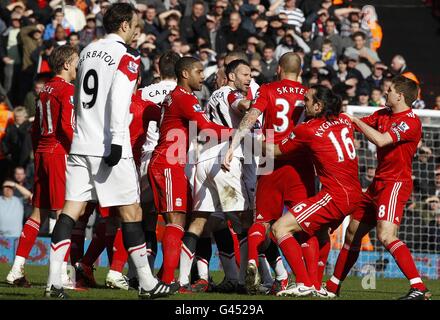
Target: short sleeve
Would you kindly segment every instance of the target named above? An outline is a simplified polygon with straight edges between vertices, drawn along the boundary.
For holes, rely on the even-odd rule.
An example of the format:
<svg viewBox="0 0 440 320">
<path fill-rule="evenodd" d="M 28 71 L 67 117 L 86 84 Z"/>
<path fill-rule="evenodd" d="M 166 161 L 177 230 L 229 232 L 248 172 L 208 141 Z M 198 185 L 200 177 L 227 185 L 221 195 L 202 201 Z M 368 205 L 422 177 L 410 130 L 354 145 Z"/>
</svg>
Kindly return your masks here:
<svg viewBox="0 0 440 320">
<path fill-rule="evenodd" d="M 267 87 L 266 85 L 262 85 L 257 92 L 256 95 L 255 99 L 251 106 L 253 108 L 255 108 L 259 110 L 263 113 L 265 110 L 269 102 L 269 99 Z"/>
<path fill-rule="evenodd" d="M 394 126 L 389 129 L 388 132 L 392 138 L 394 143 L 401 142 L 412 141 L 417 143 L 421 136 L 421 124 L 419 118 L 413 118 L 409 117 L 406 119 L 401 121 Z"/>
<path fill-rule="evenodd" d="M 240 112 L 240 110 L 238 110 L 238 104 L 243 100 L 247 98 L 240 92 L 238 91 L 233 91 L 231 92 L 230 92 L 227 98 L 229 106 L 235 111 Z"/>
<path fill-rule="evenodd" d="M 129 80 L 130 81 L 134 81 L 137 79 L 138 75 L 140 62 L 140 58 L 132 55 L 128 53 L 127 53 L 125 54 L 124 54 L 119 63 L 118 68 L 119 71 L 126 75 Z"/>
</svg>

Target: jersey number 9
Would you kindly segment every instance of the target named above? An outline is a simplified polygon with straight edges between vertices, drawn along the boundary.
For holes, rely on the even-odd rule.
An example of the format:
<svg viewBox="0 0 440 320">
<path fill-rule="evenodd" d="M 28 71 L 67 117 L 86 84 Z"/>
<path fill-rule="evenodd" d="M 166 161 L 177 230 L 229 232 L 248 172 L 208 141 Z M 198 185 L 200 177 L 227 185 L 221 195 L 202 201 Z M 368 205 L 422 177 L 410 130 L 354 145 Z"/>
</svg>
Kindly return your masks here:
<svg viewBox="0 0 440 320">
<path fill-rule="evenodd" d="M 82 102 L 82 104 L 85 109 L 89 109 L 93 107 L 95 105 L 97 97 L 98 89 L 98 77 L 97 73 L 94 69 L 90 69 L 85 75 L 82 87 L 85 94 L 91 96 L 91 100 L 88 102 Z"/>
</svg>

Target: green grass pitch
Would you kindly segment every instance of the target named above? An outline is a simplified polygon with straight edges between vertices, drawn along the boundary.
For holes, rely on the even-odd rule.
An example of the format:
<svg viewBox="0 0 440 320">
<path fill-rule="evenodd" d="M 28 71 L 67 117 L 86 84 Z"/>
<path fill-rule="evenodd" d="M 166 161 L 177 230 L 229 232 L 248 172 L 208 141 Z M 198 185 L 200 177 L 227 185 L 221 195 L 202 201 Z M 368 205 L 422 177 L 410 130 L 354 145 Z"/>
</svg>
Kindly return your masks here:
<svg viewBox="0 0 440 320">
<path fill-rule="evenodd" d="M 353 277 L 347 279 L 344 284 L 340 299 L 347 300 L 393 300 L 405 294 L 409 290 L 409 285 L 407 279 L 388 279 L 376 278 L 376 289 L 363 290 L 361 283 L 361 278 Z M 48 273 L 48 266 L 27 266 L 25 268 L 28 280 L 32 283 L 32 288 L 13 288 L 4 281 L 11 265 L 5 264 L 0 264 L 0 299 L 4 300 L 23 299 L 30 300 L 43 299 L 43 293 Z M 95 272 L 95 276 L 98 283 L 102 287 L 95 289 L 90 289 L 86 291 L 68 291 L 70 299 L 103 300 L 114 300 L 137 299 L 137 292 L 134 290 L 127 291 L 107 289 L 104 285 L 107 268 L 98 268 Z M 270 300 L 274 299 L 281 300 L 293 300 L 295 298 L 279 297 L 260 295 L 253 296 L 247 295 L 210 293 L 202 293 L 198 294 L 178 294 L 165 299 L 206 300 Z M 428 280 L 425 282 L 433 295 L 433 299 L 438 300 L 440 296 L 440 281 L 436 280 Z M 223 272 L 211 272 L 216 283 L 221 281 L 223 276 Z M 319 298 L 297 298 L 301 300 L 307 299 L 314 300 L 319 300 Z"/>
</svg>

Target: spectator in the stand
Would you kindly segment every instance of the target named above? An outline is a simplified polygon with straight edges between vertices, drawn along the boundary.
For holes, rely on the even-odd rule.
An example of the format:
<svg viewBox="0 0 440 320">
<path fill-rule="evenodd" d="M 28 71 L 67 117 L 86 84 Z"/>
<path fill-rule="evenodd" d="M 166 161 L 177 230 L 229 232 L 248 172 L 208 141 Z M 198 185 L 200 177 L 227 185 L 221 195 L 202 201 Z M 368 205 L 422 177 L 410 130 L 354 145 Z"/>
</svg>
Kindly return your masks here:
<svg viewBox="0 0 440 320">
<path fill-rule="evenodd" d="M 221 0 L 217 0 L 219 1 L 216 1 L 214 7 L 213 14 L 216 18 L 218 21 L 222 20 L 225 15 L 226 10 L 228 6 L 228 3 Z"/>
<path fill-rule="evenodd" d="M 34 121 L 33 120 L 36 110 L 36 105 L 39 94 L 44 85 L 44 84 L 47 79 L 47 75 L 41 74 L 43 75 L 37 75 L 32 90 L 27 93 L 24 100 L 24 107 L 25 107 L 30 120 Z"/>
<path fill-rule="evenodd" d="M 338 70 L 337 61 L 337 56 L 335 52 L 330 39 L 324 39 L 321 46 L 321 50 L 317 50 L 313 53 L 312 64 L 312 68 L 316 68 L 318 69 L 322 68 L 326 68 L 330 70 Z"/>
<path fill-rule="evenodd" d="M 351 8 L 341 8 L 335 11 L 335 15 L 336 17 L 340 22 L 340 33 L 341 37 L 350 37 L 352 34 L 351 26 L 352 22 L 359 22 L 360 20 L 360 15 L 359 17 L 360 9 L 358 8 L 353 7 Z"/>
<path fill-rule="evenodd" d="M 220 38 L 219 42 L 220 44 L 218 53 L 224 53 L 230 51 L 241 49 L 245 46 L 250 35 L 249 32 L 241 27 L 241 17 L 239 12 L 235 11 L 230 14 L 229 19 L 229 26 L 225 26 L 220 30 L 218 35 Z"/>
<path fill-rule="evenodd" d="M 276 78 L 276 72 L 278 63 L 275 57 L 274 47 L 270 46 L 271 45 L 266 45 L 263 50 L 263 57 L 261 60 L 261 64 L 262 68 L 261 72 L 264 77 L 264 82 L 271 82 L 275 80 Z"/>
<path fill-rule="evenodd" d="M 356 105 L 361 106 L 369 106 L 369 93 L 368 89 L 364 88 L 362 88 L 358 90 L 358 99 Z"/>
<path fill-rule="evenodd" d="M 167 15 L 167 12 L 164 12 L 160 17 L 159 15 L 159 20 L 163 29 L 159 35 L 156 39 L 156 43 L 159 52 L 164 52 L 170 49 L 171 46 L 168 39 L 172 31 L 176 31 L 180 35 L 179 27 L 180 15 L 172 13 L 174 14 Z M 178 35 L 175 32 L 174 36 Z"/>
<path fill-rule="evenodd" d="M 71 46 L 75 48 L 79 52 L 81 51 L 80 42 L 79 34 L 77 32 L 73 32 L 68 36 L 67 41 L 67 43 Z"/>
<path fill-rule="evenodd" d="M 377 14 L 375 8 L 371 5 L 366 5 L 361 9 L 362 21 L 361 25 L 363 29 L 369 29 L 372 36 L 372 40 L 369 46 L 372 50 L 377 51 L 381 47 L 382 39 L 383 35 L 381 26 L 379 25 L 378 20 Z"/>
<path fill-rule="evenodd" d="M 329 39 L 333 47 L 333 51 L 335 52 L 337 57 L 339 57 L 343 52 L 344 47 L 343 46 L 343 42 L 341 36 L 337 33 L 336 26 L 336 22 L 335 20 L 330 18 L 326 21 L 325 25 L 324 36 L 320 36 L 315 38 L 314 43 L 314 47 L 317 48 L 321 48 L 324 41 L 324 40 Z"/>
<path fill-rule="evenodd" d="M 22 200 L 24 209 L 24 218 L 29 217 L 32 212 L 32 206 L 30 194 L 32 196 L 33 184 L 27 179 L 26 175 L 25 168 L 21 167 L 22 166 L 17 166 L 14 170 L 14 174 L 13 176 L 16 186 L 21 186 L 21 189 L 15 188 L 14 195 Z"/>
<path fill-rule="evenodd" d="M 44 40 L 41 46 L 40 46 L 35 50 L 34 51 L 31 56 L 32 62 L 37 66 L 36 71 L 36 75 L 43 74 L 48 74 L 51 72 L 51 68 L 48 61 L 49 57 L 51 54 L 53 50 L 57 45 L 57 41 L 56 43 L 55 40 L 51 39 L 49 40 Z"/>
<path fill-rule="evenodd" d="M 220 45 L 218 42 L 218 37 L 217 37 L 220 24 L 214 16 L 210 15 L 206 15 L 206 28 L 202 30 L 202 32 L 201 36 L 207 40 L 209 44 L 211 49 L 215 50 L 218 54 Z"/>
<path fill-rule="evenodd" d="M 373 88 L 371 91 L 371 93 L 369 103 L 370 106 L 383 106 L 385 103 L 385 99 L 383 99 L 382 92 L 380 88 Z"/>
<path fill-rule="evenodd" d="M 104 36 L 104 35 L 101 30 L 97 28 L 96 21 L 96 16 L 92 14 L 88 14 L 86 18 L 86 25 L 84 29 L 79 32 L 80 46 L 82 49 L 90 43 Z"/>
<path fill-rule="evenodd" d="M 435 189 L 434 193 L 435 195 L 440 197 L 440 166 L 437 166 L 434 173 L 435 175 L 434 181 Z"/>
<path fill-rule="evenodd" d="M 15 105 L 22 104 L 24 97 L 22 93 L 26 93 L 31 89 L 32 85 L 33 78 L 36 71 L 36 67 L 35 63 L 32 59 L 32 54 L 38 47 L 42 45 L 43 40 L 42 38 L 42 34 L 44 31 L 44 26 L 40 24 L 36 25 L 32 25 L 28 26 L 22 28 L 19 36 L 19 40 L 22 44 L 22 62 L 22 72 L 20 80 L 19 93 L 20 93 L 16 100 Z"/>
<path fill-rule="evenodd" d="M 379 88 L 382 86 L 384 78 L 384 72 L 388 69 L 385 65 L 380 62 L 376 62 L 373 67 L 372 70 L 372 74 L 366 78 L 366 80 L 370 88 L 370 89 L 375 88 Z"/>
<path fill-rule="evenodd" d="M 334 79 L 333 78 L 333 83 L 336 84 L 340 82 L 345 82 L 347 79 L 349 75 L 348 66 L 348 58 L 343 56 L 339 58 L 337 62 L 337 68 Z"/>
<path fill-rule="evenodd" d="M 440 95 L 438 95 L 437 97 L 436 95 L 435 102 L 435 103 L 433 107 L 431 108 L 434 110 L 440 110 Z"/>
<path fill-rule="evenodd" d="M 371 68 L 374 64 L 380 60 L 376 52 L 365 46 L 365 34 L 361 32 L 357 32 L 352 36 L 354 43 L 354 47 L 349 47 L 345 50 L 344 55 L 348 57 L 357 58 L 359 59 L 359 64 L 355 67 L 361 72 L 364 79 L 371 75 Z"/>
<path fill-rule="evenodd" d="M 60 25 L 58 25 L 55 30 L 54 40 L 55 40 L 57 48 L 59 46 L 65 45 L 67 42 L 67 35 L 65 29 Z"/>
<path fill-rule="evenodd" d="M 156 10 L 158 14 L 159 14 L 165 11 L 166 9 L 163 0 L 137 0 L 137 3 L 144 4 L 148 6 L 152 6 L 155 7 Z M 111 1 L 114 2 L 116 1 Z"/>
<path fill-rule="evenodd" d="M 261 84 L 265 83 L 265 78 L 263 74 L 262 73 L 262 69 L 261 60 L 256 58 L 255 58 L 250 60 L 251 74 L 252 77 L 258 85 L 263 85 Z"/>
<path fill-rule="evenodd" d="M 32 143 L 30 134 L 31 124 L 28 120 L 28 116 L 25 108 L 19 106 L 14 109 L 14 123 L 9 125 L 6 129 L 6 132 L 2 142 L 2 145 L 4 153 L 10 159 L 13 164 L 21 166 L 26 167 L 30 160 L 32 149 Z"/>
<path fill-rule="evenodd" d="M 6 128 L 14 123 L 14 119 L 13 112 L 10 111 L 8 106 L 6 103 L 6 97 L 0 94 L 0 183 L 2 183 L 7 176 L 8 176 L 10 172 L 10 168 L 11 164 L 10 159 L 7 158 L 3 150 L 3 140 L 6 133 Z"/>
<path fill-rule="evenodd" d="M 423 197 L 430 194 L 435 194 L 435 161 L 432 150 L 428 147 L 422 143 L 418 150 L 416 159 L 413 163 L 414 189 L 414 192 L 418 201 Z"/>
<path fill-rule="evenodd" d="M 157 17 L 157 13 L 155 7 L 151 6 L 148 6 L 145 12 L 144 26 L 143 29 L 145 34 L 149 34 L 150 33 L 156 36 L 156 37 L 159 35 L 160 31 L 160 26 L 159 21 Z"/>
<path fill-rule="evenodd" d="M 195 0 L 192 5 L 191 16 L 184 16 L 180 21 L 180 26 L 181 36 L 186 43 L 195 43 L 196 37 L 201 34 L 206 22 L 204 18 L 205 11 L 204 2 L 201 0 Z"/>
<path fill-rule="evenodd" d="M 23 225 L 24 212 L 23 205 L 22 201 L 14 195 L 14 190 L 17 184 L 12 181 L 5 181 L 2 185 L 2 194 L 0 197 L 0 237 L 19 237 L 21 233 Z"/>
<path fill-rule="evenodd" d="M 43 37 L 44 41 L 45 40 L 53 39 L 55 36 L 55 32 L 58 25 L 61 25 L 64 29 L 65 30 L 67 35 L 68 35 L 75 30 L 73 28 L 70 24 L 65 18 L 64 15 L 62 8 L 58 8 L 54 10 L 52 22 L 46 26 Z"/>
<path fill-rule="evenodd" d="M 4 79 L 3 86 L 6 92 L 9 92 L 13 86 L 16 87 L 16 84 L 20 77 L 21 59 L 21 55 L 17 36 L 20 32 L 22 15 L 14 11 L 11 15 L 11 25 L 3 32 L 2 37 L 4 37 L 5 46 L 6 54 L 3 58 L 4 68 Z"/>
<path fill-rule="evenodd" d="M 252 61 L 250 60 L 255 59 L 261 60 L 261 56 L 258 49 L 259 44 L 259 40 L 254 36 L 250 36 L 247 41 L 247 44 L 245 52 L 248 58 L 248 61 Z"/>
<path fill-rule="evenodd" d="M 165 11 L 172 10 L 177 10 L 183 14 L 185 11 L 185 6 L 186 1 L 174 0 L 164 0 L 163 3 L 165 7 Z M 184 1 L 185 3 L 183 3 Z"/>
<path fill-rule="evenodd" d="M 374 166 L 367 166 L 366 173 L 361 175 L 360 180 L 363 191 L 367 191 L 366 190 L 372 182 L 374 178 L 376 169 Z"/>
<path fill-rule="evenodd" d="M 64 9 L 65 18 L 70 25 L 72 26 L 73 30 L 70 30 L 77 32 L 83 29 L 86 24 L 86 19 L 83 11 L 75 4 L 76 0 L 65 0 L 65 4 Z"/>
<path fill-rule="evenodd" d="M 314 39 L 312 37 L 312 26 L 309 24 L 303 24 L 302 28 L 301 29 L 301 36 L 305 43 L 312 49 L 317 49 L 313 46 L 315 45 Z"/>
</svg>

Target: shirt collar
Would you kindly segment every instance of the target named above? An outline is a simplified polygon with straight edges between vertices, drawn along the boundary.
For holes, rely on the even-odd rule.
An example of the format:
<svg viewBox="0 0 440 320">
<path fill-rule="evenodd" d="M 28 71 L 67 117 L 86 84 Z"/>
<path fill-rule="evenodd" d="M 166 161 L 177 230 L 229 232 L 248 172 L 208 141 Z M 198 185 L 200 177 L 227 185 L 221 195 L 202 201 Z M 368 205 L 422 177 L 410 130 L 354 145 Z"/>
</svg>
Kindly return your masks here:
<svg viewBox="0 0 440 320">
<path fill-rule="evenodd" d="M 106 37 L 106 39 L 108 39 L 123 42 L 121 43 L 125 43 L 125 41 L 118 35 L 114 33 L 110 33 L 112 34 L 108 34 Z"/>
</svg>

